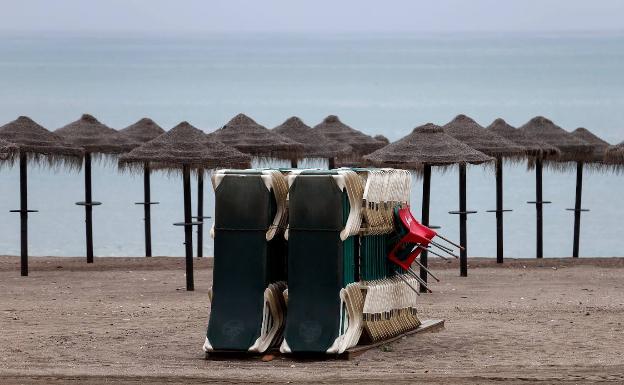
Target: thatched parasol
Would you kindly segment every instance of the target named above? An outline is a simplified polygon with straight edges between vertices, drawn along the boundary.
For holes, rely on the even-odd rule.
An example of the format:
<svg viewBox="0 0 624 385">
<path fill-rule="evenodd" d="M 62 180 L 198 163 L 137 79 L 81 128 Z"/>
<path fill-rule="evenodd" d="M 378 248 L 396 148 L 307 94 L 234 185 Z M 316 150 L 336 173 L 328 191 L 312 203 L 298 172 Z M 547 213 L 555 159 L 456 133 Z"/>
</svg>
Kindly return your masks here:
<svg viewBox="0 0 624 385">
<path fill-rule="evenodd" d="M 589 157 L 584 161 L 576 161 L 576 178 L 575 201 L 575 208 L 566 210 L 574 212 L 573 249 L 572 255 L 574 259 L 579 257 L 580 243 L 580 230 L 581 212 L 590 210 L 582 208 L 582 184 L 584 163 L 588 163 L 593 167 L 598 169 L 604 167 L 604 155 L 607 148 L 609 147 L 609 143 L 600 138 L 585 128 L 578 128 L 571 133 L 575 137 L 582 140 L 586 143 L 592 146 L 592 151 Z"/>
<path fill-rule="evenodd" d="M 503 232 L 503 212 L 512 211 L 503 209 L 503 159 L 511 159 L 516 160 L 525 158 L 528 153 L 526 148 L 502 137 L 491 130 L 487 130 L 472 119 L 465 115 L 458 115 L 450 122 L 443 127 L 446 133 L 467 144 L 473 148 L 496 158 L 495 168 L 496 182 L 496 209 L 487 211 L 496 213 L 497 243 L 497 262 L 502 264 L 504 255 Z"/>
<path fill-rule="evenodd" d="M 86 154 L 119 154 L 127 152 L 139 145 L 139 142 L 103 124 L 90 114 L 83 114 L 80 119 L 56 130 L 55 133 L 63 137 L 68 142 L 76 146 L 84 148 Z"/>
<path fill-rule="evenodd" d="M 492 158 L 447 134 L 440 126 L 430 123 L 414 128 L 410 134 L 370 154 L 364 156 L 364 159 L 379 167 L 390 167 L 415 170 L 421 170 L 425 166 L 450 166 L 456 164 L 479 164 L 492 161 Z"/>
<path fill-rule="evenodd" d="M 349 145 L 336 142 L 327 138 L 319 132 L 306 125 L 300 118 L 293 116 L 280 125 L 272 129 L 281 135 L 291 139 L 303 145 L 303 149 L 302 156 L 308 158 L 326 158 L 330 159 L 347 154 L 352 151 Z M 293 166 L 297 167 L 294 163 Z"/>
<path fill-rule="evenodd" d="M 135 141 L 140 143 L 144 143 L 149 141 L 165 133 L 165 130 L 163 129 L 156 123 L 151 119 L 146 117 L 141 119 L 135 123 L 119 131 L 120 132 L 130 137 Z"/>
<path fill-rule="evenodd" d="M 344 165 L 352 164 L 353 165 L 360 163 L 362 156 L 369 154 L 378 149 L 383 147 L 387 144 L 380 141 L 341 122 L 337 116 L 333 115 L 329 115 L 319 124 L 312 128 L 321 132 L 326 137 L 334 142 L 347 144 L 352 148 L 353 152 L 344 157 L 343 161 Z"/>
<path fill-rule="evenodd" d="M 169 131 L 153 140 L 144 144 L 119 158 L 119 167 L 123 169 L 142 169 L 144 164 L 148 161 L 156 169 L 181 171 L 183 176 L 184 202 L 184 222 L 176 224 L 184 227 L 185 233 L 186 278 L 187 290 L 194 290 L 193 267 L 193 253 L 192 226 L 202 224 L 201 218 L 194 222 L 192 217 L 191 206 L 190 173 L 192 169 L 200 173 L 207 169 L 212 169 L 220 167 L 235 168 L 244 168 L 250 166 L 251 157 L 218 141 L 186 122 L 182 122 Z"/>
<path fill-rule="evenodd" d="M 151 206 L 160 203 L 151 201 L 151 190 L 150 173 L 151 173 L 149 162 L 144 163 L 144 197 L 143 202 L 135 202 L 135 204 L 144 206 L 144 222 L 145 244 L 145 253 L 146 257 L 152 257 L 151 232 Z M 121 130 L 119 132 L 127 136 L 140 143 L 145 143 L 165 133 L 165 130 L 163 129 L 150 118 L 143 118 L 135 123 Z"/>
<path fill-rule="evenodd" d="M 550 120 L 542 116 L 535 117 L 519 128 L 521 130 L 538 140 L 545 142 L 558 148 L 562 155 L 556 159 L 557 162 L 582 161 L 591 160 L 593 150 L 591 145 L 576 137 L 555 124 Z"/>
<path fill-rule="evenodd" d="M 138 145 L 139 143 L 111 128 L 101 123 L 94 116 L 87 114 L 83 114 L 80 119 L 56 130 L 55 133 L 61 136 L 68 142 L 84 149 L 85 195 L 85 200 L 81 202 L 76 202 L 76 205 L 85 207 L 86 252 L 87 256 L 87 263 L 93 263 L 94 259 L 93 246 L 92 213 L 93 206 L 101 205 L 101 202 L 93 201 L 92 196 L 91 166 L 92 154 L 99 155 L 116 155 L 130 150 Z"/>
<path fill-rule="evenodd" d="M 508 140 L 501 136 L 491 131 L 487 130 L 472 119 L 466 115 L 460 114 L 447 124 L 443 126 L 444 131 L 451 136 L 467 144 L 471 147 L 479 151 L 496 158 L 526 158 L 526 148 Z"/>
<path fill-rule="evenodd" d="M 561 154 L 555 161 L 549 161 L 548 164 L 557 164 L 553 162 L 565 162 L 586 160 L 591 157 L 592 149 L 587 143 L 575 137 L 571 134 L 555 124 L 550 120 L 541 116 L 533 118 L 519 129 L 533 137 L 556 147 L 560 150 Z M 543 205 L 552 202 L 543 200 L 542 185 L 542 174 L 543 162 L 541 158 L 535 159 L 536 181 L 536 200 L 527 203 L 536 205 L 536 258 L 543 258 Z"/>
<path fill-rule="evenodd" d="M 604 160 L 606 164 L 617 167 L 621 167 L 624 163 L 624 142 L 614 145 L 609 146 L 606 150 L 604 156 Z"/>
<path fill-rule="evenodd" d="M 540 141 L 527 133 L 510 125 L 502 119 L 498 118 L 488 126 L 488 130 L 512 142 L 519 144 L 525 148 L 526 155 L 534 159 L 555 158 L 561 154 L 559 149 L 545 142 Z M 496 260 L 499 264 L 503 262 L 502 232 L 503 220 L 502 216 L 504 212 L 502 198 L 502 163 L 499 159 L 496 163 L 496 189 L 497 193 L 496 208 L 497 241 Z M 500 202 L 498 197 L 501 198 Z"/>
<path fill-rule="evenodd" d="M 423 170 L 422 224 L 429 226 L 430 191 L 431 167 L 436 166 L 446 167 L 455 164 L 459 164 L 460 170 L 460 227 L 460 243 L 463 249 L 460 254 L 461 276 L 467 275 L 467 256 L 466 215 L 470 212 L 466 211 L 466 188 L 465 167 L 467 163 L 478 164 L 493 161 L 493 158 L 478 151 L 449 135 L 440 127 L 431 123 L 416 128 L 407 136 L 363 157 L 376 166 Z M 427 267 L 427 252 L 422 252 L 421 257 L 421 264 Z M 421 268 L 421 279 L 426 281 L 427 277 L 426 270 Z"/>
<path fill-rule="evenodd" d="M 14 157 L 18 152 L 18 149 L 16 145 L 7 141 L 0 139 L 0 161 L 12 161 Z"/>
<path fill-rule="evenodd" d="M 77 146 L 71 144 L 58 135 L 49 131 L 28 117 L 24 116 L 20 116 L 15 120 L 0 127 L 0 138 L 5 140 L 18 146 L 21 154 L 26 154 L 29 160 L 39 161 L 46 161 L 49 166 L 64 165 L 68 165 L 72 167 L 80 167 L 83 150 Z"/>
<path fill-rule="evenodd" d="M 52 133 L 29 118 L 21 115 L 19 118 L 5 125 L 0 128 L 0 139 L 10 142 L 14 147 L 9 147 L 19 151 L 20 167 L 20 209 L 11 211 L 20 213 L 21 238 L 21 276 L 28 276 L 28 213 L 37 211 L 28 209 L 27 196 L 27 164 L 29 159 L 39 162 L 45 160 L 49 166 L 64 165 L 79 168 L 83 150 L 67 144 L 61 137 Z"/>
<path fill-rule="evenodd" d="M 533 157 L 556 157 L 560 155 L 559 149 L 545 142 L 539 140 L 528 134 L 524 131 L 518 129 L 510 125 L 503 118 L 498 118 L 491 123 L 487 128 L 489 130 L 494 132 L 500 136 L 525 148 L 526 154 Z"/>
<path fill-rule="evenodd" d="M 291 139 L 274 132 L 259 124 L 249 117 L 243 114 L 238 114 L 225 125 L 210 134 L 217 140 L 242 152 L 256 157 L 265 158 L 272 158 L 292 160 L 301 158 L 303 151 L 303 145 Z"/>
<path fill-rule="evenodd" d="M 390 143 L 389 139 L 385 136 L 380 134 L 379 135 L 375 135 L 373 138 L 380 142 L 384 143 L 386 145 L 390 144 Z"/>
<path fill-rule="evenodd" d="M 586 160 L 581 162 L 589 163 L 597 165 L 603 165 L 605 152 L 610 145 L 609 143 L 594 134 L 590 131 L 585 128 L 580 127 L 570 133 L 575 137 L 580 139 L 586 143 L 593 149 Z"/>
</svg>

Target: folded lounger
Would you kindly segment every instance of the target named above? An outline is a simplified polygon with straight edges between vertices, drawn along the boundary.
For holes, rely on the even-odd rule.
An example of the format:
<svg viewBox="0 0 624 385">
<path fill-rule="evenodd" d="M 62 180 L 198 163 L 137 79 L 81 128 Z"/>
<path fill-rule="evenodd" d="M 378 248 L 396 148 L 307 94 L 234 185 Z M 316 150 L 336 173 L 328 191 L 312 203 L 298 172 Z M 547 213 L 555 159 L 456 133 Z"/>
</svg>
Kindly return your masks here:
<svg viewBox="0 0 624 385">
<path fill-rule="evenodd" d="M 281 342 L 286 309 L 282 293 L 286 288 L 286 249 L 283 234 L 287 218 L 286 198 L 287 184 L 285 177 L 278 170 L 221 170 L 212 175 L 212 179 L 215 195 L 215 222 L 211 232 L 214 238 L 214 258 L 213 285 L 211 291 L 211 310 L 204 347 L 204 351 L 239 351 L 262 352 Z"/>
<path fill-rule="evenodd" d="M 284 353 L 317 353 L 338 354 L 357 344 L 364 330 L 368 340 L 377 341 L 418 326 L 415 308 L 415 295 L 408 286 L 417 284 L 411 277 L 395 277 L 395 271 L 387 260 L 388 234 L 394 231 L 393 218 L 393 207 L 408 204 L 410 181 L 409 173 L 398 170 L 339 169 L 328 171 L 300 171 L 289 174 L 289 226 L 287 232 L 289 261 L 288 266 L 289 287 L 287 291 L 288 313 L 284 338 L 280 350 Z"/>
<path fill-rule="evenodd" d="M 360 209 L 362 193 L 361 184 L 356 183 L 358 176 L 352 171 L 347 170 L 329 171 L 295 171 L 289 177 L 289 226 L 287 233 L 289 258 L 288 263 L 289 286 L 288 295 L 289 314 L 286 322 L 285 337 L 280 349 L 283 353 L 338 353 L 343 351 L 349 325 L 348 310 L 341 298 L 341 291 L 354 280 L 354 264 L 355 248 L 353 236 L 358 233 L 361 221 Z"/>
</svg>

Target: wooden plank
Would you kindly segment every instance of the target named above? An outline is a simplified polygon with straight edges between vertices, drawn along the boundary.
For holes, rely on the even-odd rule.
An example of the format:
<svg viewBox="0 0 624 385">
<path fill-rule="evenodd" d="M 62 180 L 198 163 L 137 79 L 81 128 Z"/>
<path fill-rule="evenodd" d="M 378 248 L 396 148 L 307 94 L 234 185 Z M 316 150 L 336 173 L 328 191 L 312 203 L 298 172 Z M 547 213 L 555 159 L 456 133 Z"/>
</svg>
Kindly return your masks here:
<svg viewBox="0 0 624 385">
<path fill-rule="evenodd" d="M 371 349 L 383 346 L 384 345 L 392 343 L 405 337 L 420 333 L 429 332 L 435 332 L 444 328 L 444 320 L 424 320 L 418 328 L 409 331 L 391 338 L 373 343 L 364 345 L 358 345 L 349 349 L 339 356 L 339 358 L 347 359 L 351 359 L 358 356 Z"/>
<path fill-rule="evenodd" d="M 365 345 L 358 345 L 349 349 L 340 355 L 334 355 L 322 353 L 294 354 L 282 354 L 275 348 L 265 353 L 237 351 L 214 351 L 206 353 L 206 360 L 259 360 L 263 355 L 284 356 L 297 359 L 310 360 L 350 360 L 364 353 L 369 350 L 389 344 L 401 339 L 415 334 L 429 332 L 435 332 L 444 328 L 444 320 L 436 319 L 432 320 L 424 320 L 418 328 L 409 331 L 391 338 Z"/>
</svg>

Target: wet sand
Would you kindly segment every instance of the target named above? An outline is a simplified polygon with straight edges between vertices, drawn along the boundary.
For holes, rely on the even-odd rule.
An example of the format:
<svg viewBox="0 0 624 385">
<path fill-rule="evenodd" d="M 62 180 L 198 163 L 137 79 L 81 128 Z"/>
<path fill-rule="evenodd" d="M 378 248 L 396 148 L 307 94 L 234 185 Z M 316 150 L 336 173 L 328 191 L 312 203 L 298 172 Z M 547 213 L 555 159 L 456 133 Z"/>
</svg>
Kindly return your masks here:
<svg viewBox="0 0 624 385">
<path fill-rule="evenodd" d="M 258 358 L 243 360 L 206 361 L 201 350 L 209 311 L 207 291 L 211 283 L 211 259 L 195 260 L 196 292 L 185 292 L 183 258 L 96 258 L 95 264 L 88 266 L 82 258 L 31 258 L 30 277 L 19 277 L 18 257 L 0 257 L 0 383 L 41 384 L 65 383 L 88 384 L 149 383 L 154 384 L 189 383 L 329 383 L 448 383 L 624 383 L 624 259 L 510 260 L 498 267 L 492 260 L 471 259 L 468 278 L 459 278 L 457 263 L 434 262 L 434 267 L 443 282 L 431 285 L 435 293 L 421 296 L 421 318 L 444 318 L 447 328 L 437 333 L 418 334 L 381 349 L 372 350 L 350 361 L 327 360 L 322 362 L 302 361 L 279 357 L 264 363 Z"/>
</svg>

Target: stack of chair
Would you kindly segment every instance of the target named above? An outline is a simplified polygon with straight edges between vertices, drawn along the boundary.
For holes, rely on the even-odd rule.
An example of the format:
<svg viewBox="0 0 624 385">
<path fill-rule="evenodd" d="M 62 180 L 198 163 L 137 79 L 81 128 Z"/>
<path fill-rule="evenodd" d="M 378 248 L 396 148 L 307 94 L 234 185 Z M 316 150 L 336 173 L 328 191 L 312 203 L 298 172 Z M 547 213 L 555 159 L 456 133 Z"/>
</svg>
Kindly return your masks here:
<svg viewBox="0 0 624 385">
<path fill-rule="evenodd" d="M 215 241 L 214 281 L 211 296 L 212 307 L 205 346 L 206 351 L 239 351 L 262 352 L 279 344 L 281 353 L 308 353 L 339 354 L 359 343 L 381 341 L 417 328 L 420 324 L 416 310 L 417 285 L 425 283 L 408 268 L 416 256 L 415 247 L 427 247 L 435 233 L 426 233 L 427 239 L 412 240 L 413 230 L 406 222 L 415 221 L 409 212 L 411 175 L 408 171 L 389 169 L 341 169 L 331 170 L 273 170 L 219 171 L 212 177 L 216 198 L 215 224 L 212 231 Z"/>
<path fill-rule="evenodd" d="M 286 315 L 286 307 L 282 293 L 286 288 L 286 246 L 283 234 L 287 219 L 286 197 L 288 190 L 285 176 L 278 170 L 219 170 L 211 176 L 215 194 L 215 218 L 211 234 L 214 239 L 214 258 L 213 285 L 210 292 L 211 310 L 204 347 L 204 351 L 238 351 L 263 352 L 280 343 Z"/>
<path fill-rule="evenodd" d="M 349 326 L 348 314 L 340 299 L 342 289 L 356 281 L 355 271 L 356 243 L 354 237 L 359 233 L 361 222 L 361 207 L 363 187 L 357 174 L 350 170 L 305 170 L 292 172 L 289 176 L 289 220 L 287 233 L 289 258 L 288 263 L 289 286 L 288 291 L 288 315 L 285 331 L 285 338 L 280 350 L 287 353 L 331 352 L 338 353 L 342 348 L 345 333 Z"/>
<path fill-rule="evenodd" d="M 306 171 L 294 172 L 289 175 L 289 222 L 287 231 L 289 262 L 288 314 L 284 339 L 280 349 L 283 353 L 319 353 L 338 354 L 359 343 L 363 330 L 368 340 L 374 341 L 404 332 L 419 325 L 414 306 L 415 294 L 409 286 L 418 284 L 410 277 L 397 278 L 397 272 L 387 257 L 388 242 L 394 229 L 394 208 L 408 206 L 411 182 L 410 174 L 406 171 L 387 169 L 339 169 L 326 171 Z"/>
</svg>

